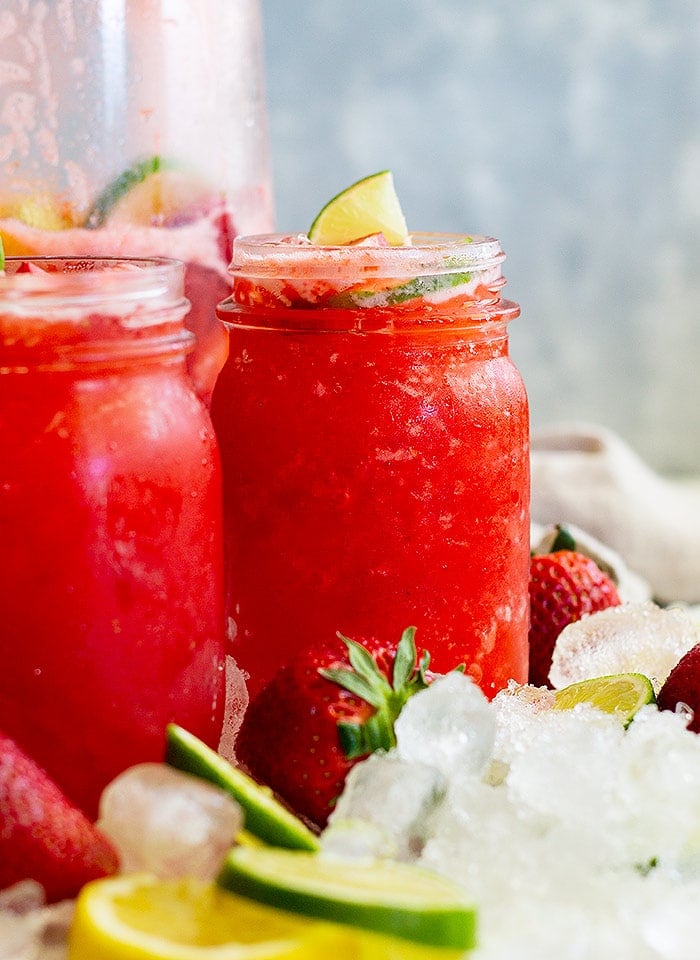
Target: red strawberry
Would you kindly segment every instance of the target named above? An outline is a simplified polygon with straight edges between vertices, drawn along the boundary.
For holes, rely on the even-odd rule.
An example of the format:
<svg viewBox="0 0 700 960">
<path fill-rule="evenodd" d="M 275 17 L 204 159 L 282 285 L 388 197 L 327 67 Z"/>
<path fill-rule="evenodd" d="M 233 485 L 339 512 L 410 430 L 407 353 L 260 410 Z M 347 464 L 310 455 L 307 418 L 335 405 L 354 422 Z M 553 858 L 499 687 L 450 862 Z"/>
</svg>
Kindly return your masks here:
<svg viewBox="0 0 700 960">
<path fill-rule="evenodd" d="M 322 648 L 309 649 L 282 667 L 249 706 L 236 742 L 237 757 L 255 779 L 269 786 L 299 815 L 319 826 L 324 826 L 350 769 L 361 758 L 380 748 L 388 749 L 395 744 L 393 724 L 407 698 L 427 685 L 425 675 L 430 656 L 424 652 L 417 664 L 413 628 L 407 628 L 398 645 L 390 646 L 374 638 L 361 645 L 340 635 Z"/>
<path fill-rule="evenodd" d="M 700 643 L 686 653 L 672 670 L 661 688 L 657 697 L 657 704 L 659 709 L 675 711 L 678 704 L 684 704 L 693 711 L 692 721 L 687 725 L 689 730 L 700 733 Z"/>
<path fill-rule="evenodd" d="M 111 844 L 91 823 L 84 814 L 70 803 L 55 783 L 8 737 L 0 732 L 0 890 L 24 879 L 33 879 L 43 885 L 49 902 L 75 896 L 81 887 L 91 880 L 114 873 L 118 867 L 118 858 Z"/>
<path fill-rule="evenodd" d="M 615 583 L 592 559 L 574 550 L 562 549 L 548 554 L 536 555 L 531 558 L 529 587 L 530 603 L 529 652 L 530 657 L 529 682 L 537 686 L 547 686 L 553 651 L 558 634 L 569 624 L 587 615 L 621 603 Z"/>
</svg>

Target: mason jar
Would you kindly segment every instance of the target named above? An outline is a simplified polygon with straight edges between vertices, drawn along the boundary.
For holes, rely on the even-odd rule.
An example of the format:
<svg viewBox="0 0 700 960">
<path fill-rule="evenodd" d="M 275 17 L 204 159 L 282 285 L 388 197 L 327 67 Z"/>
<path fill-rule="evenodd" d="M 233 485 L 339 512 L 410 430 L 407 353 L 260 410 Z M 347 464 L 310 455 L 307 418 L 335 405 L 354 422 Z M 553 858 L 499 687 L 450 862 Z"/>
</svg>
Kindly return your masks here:
<svg viewBox="0 0 700 960">
<path fill-rule="evenodd" d="M 211 421 L 186 372 L 185 361 L 194 337 L 184 327 L 183 266 L 167 260 L 34 259 L 8 260 L 0 282 L 0 635 L 0 729 L 17 740 L 81 808 L 95 816 L 101 789 L 118 773 L 133 763 L 163 759 L 166 723 L 175 721 L 216 747 L 222 726 L 224 637 L 220 459 Z"/>
<path fill-rule="evenodd" d="M 207 400 L 225 356 L 226 337 L 215 315 L 215 306 L 229 291 L 227 272 L 233 235 L 272 229 L 272 201 L 264 81 L 260 0 L 69 0 L 3 0 L 0 12 L 0 231 L 7 254 L 69 256 L 166 256 L 186 261 L 186 294 L 192 305 L 187 324 L 198 336 L 188 362 L 199 393 Z"/>
<path fill-rule="evenodd" d="M 417 626 L 416 644 L 432 653 L 431 667 L 440 673 L 462 665 L 490 697 L 512 679 L 526 682 L 528 640 L 529 504 L 528 404 L 523 382 L 508 352 L 508 323 L 520 314 L 516 304 L 501 297 L 503 251 L 494 238 L 416 233 L 407 246 L 387 248 L 369 240 L 355 245 L 322 248 L 300 236 L 256 236 L 236 239 L 232 268 L 233 294 L 218 308 L 230 334 L 230 354 L 214 391 L 212 416 L 222 450 L 230 650 L 246 673 L 251 696 L 299 649 L 321 645 L 338 631 L 361 642 L 370 636 L 397 643 L 405 626 Z"/>
</svg>

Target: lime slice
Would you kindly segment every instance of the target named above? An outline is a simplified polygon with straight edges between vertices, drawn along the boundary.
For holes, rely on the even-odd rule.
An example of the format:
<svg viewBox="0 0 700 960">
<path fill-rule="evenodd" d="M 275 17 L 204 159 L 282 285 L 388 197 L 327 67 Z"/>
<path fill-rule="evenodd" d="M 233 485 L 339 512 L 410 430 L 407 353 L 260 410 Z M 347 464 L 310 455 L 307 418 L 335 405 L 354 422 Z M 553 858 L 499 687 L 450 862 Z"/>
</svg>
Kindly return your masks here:
<svg viewBox="0 0 700 960">
<path fill-rule="evenodd" d="M 172 161 L 155 156 L 136 163 L 113 180 L 98 197 L 87 216 L 86 225 L 90 228 L 98 228 L 108 224 L 123 224 L 147 226 L 178 226 L 197 219 L 206 214 L 221 202 L 220 196 L 206 183 L 192 171 L 175 166 Z"/>
<path fill-rule="evenodd" d="M 655 697 L 652 683 L 645 675 L 637 673 L 626 673 L 593 678 L 575 683 L 555 691 L 554 698 L 554 708 L 561 710 L 571 709 L 582 703 L 587 703 L 606 713 L 614 714 L 627 726 L 642 706 L 655 702 Z"/>
<path fill-rule="evenodd" d="M 5 258 L 4 247 L 1 234 L 0 237 L 0 272 L 4 272 L 5 264 Z"/>
<path fill-rule="evenodd" d="M 395 189 L 391 171 L 382 171 L 358 181 L 338 194 L 324 206 L 313 222 L 308 233 L 309 240 L 314 244 L 335 246 L 347 244 L 381 232 L 389 245 L 402 245 L 408 240 L 408 233 L 406 224 Z"/>
<path fill-rule="evenodd" d="M 245 816 L 245 832 L 267 844 L 297 850 L 316 851 L 319 847 L 319 841 L 306 825 L 274 798 L 272 791 L 259 785 L 242 771 L 232 765 L 192 734 L 175 724 L 169 724 L 166 735 L 166 762 L 172 766 L 208 781 L 227 791 L 243 808 Z"/>
<path fill-rule="evenodd" d="M 277 908 L 337 923 L 353 926 L 428 946 L 467 950 L 475 945 L 476 910 L 448 880 L 409 864 L 380 860 L 370 862 L 333 859 L 306 852 L 236 847 L 229 853 L 217 882 L 226 889 Z"/>
<path fill-rule="evenodd" d="M 79 895 L 70 934 L 68 960 L 269 960 L 326 960 L 330 957 L 350 957 L 348 933 L 343 928 L 295 917 L 232 895 L 212 885 L 190 879 L 163 881 L 146 874 L 133 874 L 87 884 Z"/>
<path fill-rule="evenodd" d="M 137 185 L 141 184 L 164 167 L 164 162 L 158 155 L 137 162 L 110 182 L 98 196 L 88 214 L 86 220 L 86 225 L 91 228 L 99 228 L 103 225 L 118 205 Z"/>
</svg>

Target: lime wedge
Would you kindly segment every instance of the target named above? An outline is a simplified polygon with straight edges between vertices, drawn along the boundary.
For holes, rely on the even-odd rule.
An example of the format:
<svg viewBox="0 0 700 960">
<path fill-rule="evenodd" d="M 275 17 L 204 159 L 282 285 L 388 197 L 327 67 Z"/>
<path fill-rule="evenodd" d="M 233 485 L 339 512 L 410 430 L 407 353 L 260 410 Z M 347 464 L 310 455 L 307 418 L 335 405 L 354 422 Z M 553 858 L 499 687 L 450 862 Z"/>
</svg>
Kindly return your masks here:
<svg viewBox="0 0 700 960">
<path fill-rule="evenodd" d="M 79 895 L 70 933 L 69 960 L 288 960 L 326 960 L 330 957 L 348 957 L 353 944 L 344 928 L 293 916 L 230 894 L 212 885 L 193 880 L 159 880 L 147 874 L 131 874 L 87 884 Z"/>
<path fill-rule="evenodd" d="M 393 177 L 391 171 L 382 171 L 358 181 L 338 194 L 324 206 L 313 222 L 308 233 L 309 240 L 314 244 L 334 246 L 348 244 L 366 237 L 382 233 L 388 245 L 397 246 L 404 244 L 408 238 L 407 227 L 394 186 Z"/>
<path fill-rule="evenodd" d="M 0 237 L 0 272 L 4 272 L 5 264 L 5 258 L 4 247 L 1 234 Z"/>
<path fill-rule="evenodd" d="M 476 910 L 449 880 L 409 864 L 380 860 L 370 862 L 333 859 L 306 852 L 236 847 L 229 853 L 217 882 L 230 891 L 277 908 L 429 946 L 466 950 L 475 946 Z"/>
<path fill-rule="evenodd" d="M 231 795 L 243 808 L 245 816 L 245 832 L 269 845 L 298 850 L 316 851 L 319 846 L 318 838 L 293 814 L 274 798 L 271 789 L 259 785 L 242 771 L 232 765 L 192 734 L 175 724 L 169 724 L 166 734 L 166 762 L 172 766 L 219 786 Z"/>
<path fill-rule="evenodd" d="M 614 714 L 627 726 L 642 706 L 655 702 L 655 697 L 652 683 L 645 675 L 637 673 L 623 673 L 584 680 L 555 691 L 554 698 L 554 708 L 561 710 L 571 709 L 581 703 L 587 703 L 606 713 Z"/>
</svg>

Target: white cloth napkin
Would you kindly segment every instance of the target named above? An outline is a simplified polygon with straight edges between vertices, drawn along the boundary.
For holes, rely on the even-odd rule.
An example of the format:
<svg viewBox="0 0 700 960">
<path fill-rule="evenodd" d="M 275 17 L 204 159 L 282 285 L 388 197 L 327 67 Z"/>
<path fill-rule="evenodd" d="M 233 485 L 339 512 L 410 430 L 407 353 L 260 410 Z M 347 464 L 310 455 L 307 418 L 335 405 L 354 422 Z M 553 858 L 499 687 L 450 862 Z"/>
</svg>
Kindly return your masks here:
<svg viewBox="0 0 700 960">
<path fill-rule="evenodd" d="M 663 603 L 681 601 L 693 604 L 700 603 L 700 479 L 695 483 L 672 480 L 655 473 L 614 431 L 593 424 L 573 422 L 557 424 L 533 432 L 531 447 L 532 484 L 532 522 L 545 526 L 570 523 L 577 526 L 617 552 L 628 566 L 649 583 L 654 598 Z"/>
</svg>

